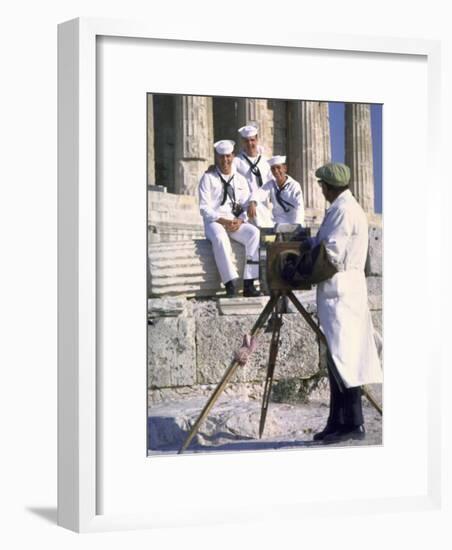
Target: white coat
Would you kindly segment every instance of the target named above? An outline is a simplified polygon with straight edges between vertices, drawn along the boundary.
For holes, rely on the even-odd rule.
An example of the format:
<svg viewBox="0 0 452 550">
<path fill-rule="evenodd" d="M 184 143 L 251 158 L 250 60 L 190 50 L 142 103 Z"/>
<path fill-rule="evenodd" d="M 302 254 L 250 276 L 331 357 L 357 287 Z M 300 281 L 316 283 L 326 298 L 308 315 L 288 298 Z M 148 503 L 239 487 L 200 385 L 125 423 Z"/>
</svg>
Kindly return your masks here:
<svg viewBox="0 0 452 550">
<path fill-rule="evenodd" d="M 235 170 L 245 178 L 248 183 L 250 195 L 259 189 L 259 184 L 257 176 L 253 174 L 250 166 L 245 158 L 245 154 L 242 150 L 234 159 L 234 164 Z M 258 227 L 272 227 L 273 223 L 271 211 L 271 205 L 269 201 L 265 202 L 259 202 L 257 206 L 257 212 L 255 222 Z M 258 157 L 249 157 L 249 160 L 254 163 L 258 160 L 257 166 L 261 174 L 263 184 L 265 184 L 273 178 L 270 166 L 266 158 L 259 153 Z"/>
<path fill-rule="evenodd" d="M 259 189 L 252 193 L 250 201 L 263 201 L 269 198 L 272 205 L 272 215 L 274 224 L 283 223 L 288 223 L 304 225 L 304 208 L 302 191 L 299 183 L 288 175 L 287 180 L 280 189 L 275 179 L 271 179 Z"/>
<path fill-rule="evenodd" d="M 324 242 L 329 259 L 339 270 L 333 277 L 317 285 L 317 306 L 320 325 L 326 337 L 330 352 L 346 387 L 353 387 L 371 383 L 382 383 L 382 370 L 374 339 L 374 330 L 368 304 L 367 288 L 364 271 L 368 245 L 368 225 L 366 215 L 350 191 L 346 190 L 338 196 L 326 212 L 325 217 L 315 239 L 315 243 Z"/>
</svg>

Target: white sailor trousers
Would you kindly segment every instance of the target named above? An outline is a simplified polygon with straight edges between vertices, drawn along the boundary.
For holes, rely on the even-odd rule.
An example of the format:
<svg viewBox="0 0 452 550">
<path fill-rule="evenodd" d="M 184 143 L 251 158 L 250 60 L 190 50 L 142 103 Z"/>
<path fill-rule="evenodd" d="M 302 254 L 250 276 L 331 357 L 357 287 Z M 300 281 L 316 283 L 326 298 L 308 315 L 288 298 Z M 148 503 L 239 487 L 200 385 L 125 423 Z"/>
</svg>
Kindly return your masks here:
<svg viewBox="0 0 452 550">
<path fill-rule="evenodd" d="M 237 231 L 229 232 L 220 224 L 215 221 L 210 223 L 205 223 L 205 232 L 207 239 L 211 242 L 216 263 L 222 282 L 225 283 L 239 276 L 232 262 L 232 253 L 230 239 L 237 241 L 245 247 L 246 261 L 258 262 L 259 256 L 259 250 L 260 232 L 254 225 L 244 222 Z M 257 263 L 253 264 L 245 263 L 243 279 L 256 279 L 259 275 L 259 267 Z"/>
</svg>

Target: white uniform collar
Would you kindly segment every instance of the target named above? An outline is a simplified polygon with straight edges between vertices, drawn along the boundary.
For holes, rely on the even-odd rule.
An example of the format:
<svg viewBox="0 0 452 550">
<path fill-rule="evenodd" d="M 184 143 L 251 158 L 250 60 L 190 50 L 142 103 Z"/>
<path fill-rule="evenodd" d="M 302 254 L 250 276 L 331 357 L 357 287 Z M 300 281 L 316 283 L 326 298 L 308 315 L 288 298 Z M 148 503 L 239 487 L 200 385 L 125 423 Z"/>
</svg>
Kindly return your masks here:
<svg viewBox="0 0 452 550">
<path fill-rule="evenodd" d="M 258 159 L 260 156 L 262 159 L 262 154 L 258 151 L 256 156 L 252 157 L 250 156 L 242 149 L 239 154 L 245 157 L 246 156 L 249 160 Z"/>
<path fill-rule="evenodd" d="M 287 175 L 287 178 L 284 184 L 283 183 L 283 188 L 291 182 L 293 181 L 293 179 L 289 174 L 285 174 Z M 275 184 L 278 189 L 283 189 L 281 188 L 280 188 L 275 178 L 273 176 L 273 180 Z"/>
<path fill-rule="evenodd" d="M 224 177 L 228 177 L 226 178 L 228 179 L 237 173 L 234 166 L 232 166 L 230 174 L 226 176 L 226 174 L 223 174 L 217 165 L 215 165 L 215 173 L 216 175 L 221 174 L 223 178 Z"/>
<path fill-rule="evenodd" d="M 352 195 L 350 189 L 348 189 L 343 192 L 337 197 L 326 211 L 326 213 L 328 213 L 332 210 L 338 208 L 342 203 L 347 202 Z"/>
</svg>

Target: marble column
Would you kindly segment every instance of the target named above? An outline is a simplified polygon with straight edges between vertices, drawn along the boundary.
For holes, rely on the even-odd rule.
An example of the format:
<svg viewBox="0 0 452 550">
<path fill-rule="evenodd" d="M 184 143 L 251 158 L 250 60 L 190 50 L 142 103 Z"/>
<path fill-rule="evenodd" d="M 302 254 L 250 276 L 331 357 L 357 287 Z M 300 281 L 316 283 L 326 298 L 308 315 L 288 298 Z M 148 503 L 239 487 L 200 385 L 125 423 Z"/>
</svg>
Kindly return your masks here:
<svg viewBox="0 0 452 550">
<path fill-rule="evenodd" d="M 315 170 L 326 162 L 325 155 L 325 140 L 324 135 L 328 122 L 323 120 L 325 116 L 325 110 L 321 107 L 322 103 L 309 101 L 288 101 L 288 171 L 302 186 L 305 208 L 310 209 L 321 210 L 325 209 L 325 201 L 315 175 Z"/>
<path fill-rule="evenodd" d="M 328 163 L 332 161 L 331 144 L 330 126 L 329 115 L 329 111 L 328 102 L 320 102 L 319 104 L 320 126 L 322 134 L 323 150 L 323 156 L 322 163 Z"/>
<path fill-rule="evenodd" d="M 213 119 L 212 98 L 203 96 L 190 96 L 182 95 L 176 97 L 175 106 L 175 135 L 176 139 L 175 148 L 175 194 L 195 195 L 201 175 L 214 160 L 213 139 Z"/>
<path fill-rule="evenodd" d="M 155 185 L 155 154 L 154 131 L 154 117 L 153 94 L 147 94 L 147 182 L 148 186 Z"/>
<path fill-rule="evenodd" d="M 350 167 L 351 173 L 351 177 L 350 188 L 355 197 L 361 205 L 365 212 L 374 213 L 374 189 L 373 158 L 371 124 L 371 112 L 369 104 L 355 104 L 351 103 L 345 105 L 345 163 Z"/>
<path fill-rule="evenodd" d="M 239 98 L 237 105 L 237 129 L 242 126 L 250 124 L 256 124 L 259 129 L 259 140 L 260 144 L 264 149 L 264 154 L 268 157 L 273 155 L 273 126 L 272 113 L 268 106 L 268 100 L 264 99 L 259 99 Z M 240 148 L 240 136 L 236 133 L 234 140 L 238 140 L 238 151 Z"/>
</svg>

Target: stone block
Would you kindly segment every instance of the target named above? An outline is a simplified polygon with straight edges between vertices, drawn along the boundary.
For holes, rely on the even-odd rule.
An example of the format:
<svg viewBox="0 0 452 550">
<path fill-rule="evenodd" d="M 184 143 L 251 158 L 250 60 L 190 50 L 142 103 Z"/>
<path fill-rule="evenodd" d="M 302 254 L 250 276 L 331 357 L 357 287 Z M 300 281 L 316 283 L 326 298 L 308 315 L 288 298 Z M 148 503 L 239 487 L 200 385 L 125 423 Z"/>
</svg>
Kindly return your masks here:
<svg viewBox="0 0 452 550">
<path fill-rule="evenodd" d="M 214 318 L 197 318 L 196 322 L 197 330 L 197 384 L 217 384 L 233 360 L 235 351 L 241 347 L 244 334 L 249 333 L 258 316 L 247 315 L 245 316 L 236 315 Z M 290 377 L 308 377 L 314 374 L 319 369 L 319 349 L 317 340 L 313 332 L 299 315 L 283 314 L 284 323 L 281 329 L 281 341 L 276 363 L 274 380 Z M 245 366 L 239 366 L 231 382 L 251 382 L 265 379 L 268 361 L 271 337 L 271 333 L 261 333 L 258 340 L 258 347 Z"/>
<path fill-rule="evenodd" d="M 148 328 L 148 369 L 149 387 L 185 386 L 195 384 L 196 378 L 195 321 L 193 317 L 170 317 L 156 318 Z"/>
<path fill-rule="evenodd" d="M 382 276 L 382 251 L 383 245 L 382 238 L 383 236 L 382 227 L 378 225 L 369 225 L 369 250 L 370 262 L 369 267 L 370 271 L 370 275 Z"/>
<path fill-rule="evenodd" d="M 368 293 L 368 298 L 369 308 L 372 310 L 382 310 L 383 277 L 375 276 L 371 276 L 366 278 L 367 287 Z"/>
<path fill-rule="evenodd" d="M 148 299 L 148 316 L 152 318 L 159 317 L 176 317 L 180 315 L 187 315 L 188 306 L 186 298 L 169 297 L 164 298 Z"/>
<path fill-rule="evenodd" d="M 238 297 L 234 298 L 220 298 L 218 301 L 219 310 L 222 315 L 259 315 L 264 308 L 269 299 L 268 295 L 263 297 L 247 298 Z"/>
<path fill-rule="evenodd" d="M 193 314 L 196 318 L 201 317 L 217 317 L 219 314 L 219 312 L 216 300 L 208 299 L 192 299 L 191 301 Z"/>
<path fill-rule="evenodd" d="M 382 312 L 381 310 L 379 311 L 373 311 L 371 312 L 372 320 L 375 330 L 377 330 L 380 335 L 383 335 L 383 325 Z"/>
</svg>

